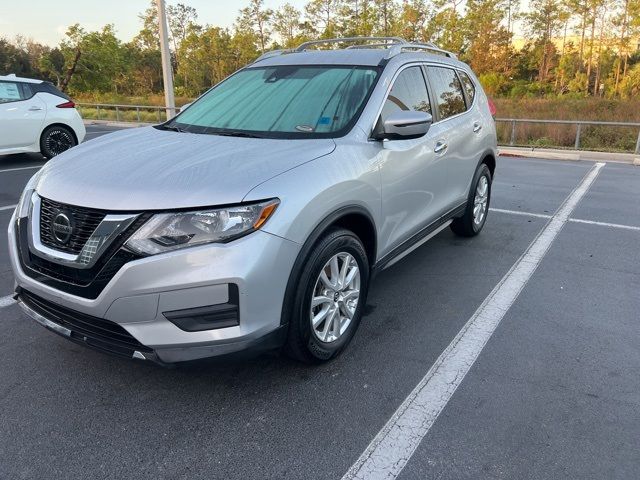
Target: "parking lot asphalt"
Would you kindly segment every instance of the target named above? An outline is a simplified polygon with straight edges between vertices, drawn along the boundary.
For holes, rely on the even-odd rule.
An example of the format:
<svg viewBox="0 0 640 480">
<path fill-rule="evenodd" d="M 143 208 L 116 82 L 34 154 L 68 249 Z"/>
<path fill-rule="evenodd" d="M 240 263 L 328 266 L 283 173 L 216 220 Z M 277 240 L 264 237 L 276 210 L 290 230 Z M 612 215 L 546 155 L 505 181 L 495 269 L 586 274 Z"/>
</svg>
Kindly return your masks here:
<svg viewBox="0 0 640 480">
<path fill-rule="evenodd" d="M 256 358 L 170 369 L 113 358 L 82 348 L 48 332 L 23 315 L 14 303 L 0 308 L 0 363 L 0 478 L 261 478 L 341 479 L 494 290 L 593 167 L 593 163 L 500 158 L 493 189 L 492 208 L 482 235 L 462 240 L 446 230 L 379 276 L 370 291 L 368 312 L 348 350 L 331 364 L 311 368 L 271 354 Z M 399 478 L 636 478 L 640 467 L 640 278 L 640 168 L 607 163 L 584 193 L 529 279 L 466 374 L 412 455 L 407 450 Z M 42 162 L 35 156 L 0 157 L 0 206 L 16 204 L 21 189 L 31 175 Z M 12 282 L 7 255 L 7 241 L 0 235 L 0 300 L 11 293 Z M 12 210 L 0 210 L 0 226 L 5 232 Z"/>
</svg>

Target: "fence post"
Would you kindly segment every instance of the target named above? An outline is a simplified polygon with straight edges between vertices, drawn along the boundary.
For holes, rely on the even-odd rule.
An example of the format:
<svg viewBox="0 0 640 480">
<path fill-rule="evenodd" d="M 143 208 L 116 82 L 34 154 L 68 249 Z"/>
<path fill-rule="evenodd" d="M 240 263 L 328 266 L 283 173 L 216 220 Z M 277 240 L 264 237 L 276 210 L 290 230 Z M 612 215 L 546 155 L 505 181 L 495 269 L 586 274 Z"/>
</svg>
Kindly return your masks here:
<svg viewBox="0 0 640 480">
<path fill-rule="evenodd" d="M 160 113 L 160 107 L 157 107 L 157 114 L 158 122 L 161 122 Z"/>
<path fill-rule="evenodd" d="M 512 147 L 515 143 L 515 132 L 516 124 L 515 120 L 512 120 L 511 123 L 511 131 L 510 144 Z"/>
<path fill-rule="evenodd" d="M 118 122 L 120 121 L 119 112 L 119 107 L 117 106 L 115 107 L 116 113 L 116 121 Z"/>
<path fill-rule="evenodd" d="M 137 121 L 140 122 L 140 111 L 139 106 L 136 106 Z"/>
<path fill-rule="evenodd" d="M 97 105 L 97 119 L 100 120 L 100 105 Z"/>
<path fill-rule="evenodd" d="M 640 155 L 640 131 L 639 131 L 637 140 L 635 149 L 635 153 L 636 155 Z"/>
<path fill-rule="evenodd" d="M 574 148 L 575 150 L 579 150 L 580 143 L 581 129 L 582 124 L 578 123 L 577 126 L 575 141 L 575 145 Z"/>
</svg>

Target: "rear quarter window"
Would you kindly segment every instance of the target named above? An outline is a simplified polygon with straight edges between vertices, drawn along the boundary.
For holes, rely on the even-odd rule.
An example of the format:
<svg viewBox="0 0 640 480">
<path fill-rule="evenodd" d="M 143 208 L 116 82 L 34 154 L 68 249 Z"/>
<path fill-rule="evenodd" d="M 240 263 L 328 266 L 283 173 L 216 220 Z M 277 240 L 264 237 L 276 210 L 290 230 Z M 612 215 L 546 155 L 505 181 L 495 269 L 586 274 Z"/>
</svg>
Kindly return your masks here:
<svg viewBox="0 0 640 480">
<path fill-rule="evenodd" d="M 459 76 L 468 98 L 470 107 L 473 103 L 475 96 L 475 86 L 473 82 L 470 78 L 466 73 L 462 71 L 458 71 Z"/>
<path fill-rule="evenodd" d="M 45 81 L 38 84 L 32 84 L 32 88 L 33 88 L 35 92 L 39 92 L 48 93 L 59 97 L 68 101 L 71 100 L 69 96 L 62 92 L 58 89 L 50 82 Z"/>
</svg>

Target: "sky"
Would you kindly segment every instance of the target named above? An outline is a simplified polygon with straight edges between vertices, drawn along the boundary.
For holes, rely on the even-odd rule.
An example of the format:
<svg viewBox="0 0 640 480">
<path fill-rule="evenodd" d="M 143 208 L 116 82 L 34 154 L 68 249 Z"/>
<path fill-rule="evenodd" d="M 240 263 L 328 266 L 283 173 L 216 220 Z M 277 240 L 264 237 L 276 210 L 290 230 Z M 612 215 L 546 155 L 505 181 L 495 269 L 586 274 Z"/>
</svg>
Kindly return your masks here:
<svg viewBox="0 0 640 480">
<path fill-rule="evenodd" d="M 118 36 L 124 41 L 128 41 L 134 37 L 142 26 L 138 15 L 148 7 L 150 0 L 30 0 L 26 1 L 14 0 L 0 0 L 0 37 L 14 38 L 17 34 L 51 46 L 58 44 L 63 37 L 68 26 L 77 23 L 89 31 L 100 29 L 106 24 L 114 23 Z M 168 4 L 182 3 L 194 7 L 198 13 L 198 23 L 226 27 L 231 27 L 240 9 L 248 5 L 248 0 L 231 1 L 211 0 L 168 0 Z M 265 0 L 265 7 L 276 8 L 287 2 L 301 9 L 307 0 Z"/>
</svg>

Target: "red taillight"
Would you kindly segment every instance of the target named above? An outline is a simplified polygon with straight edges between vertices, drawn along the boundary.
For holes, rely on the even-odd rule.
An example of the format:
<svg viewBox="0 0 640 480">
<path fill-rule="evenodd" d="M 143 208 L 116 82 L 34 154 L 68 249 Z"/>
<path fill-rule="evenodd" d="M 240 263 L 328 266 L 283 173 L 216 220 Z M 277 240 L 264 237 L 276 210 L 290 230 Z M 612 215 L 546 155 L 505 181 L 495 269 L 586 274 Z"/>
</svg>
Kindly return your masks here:
<svg viewBox="0 0 640 480">
<path fill-rule="evenodd" d="M 57 108 L 75 108 L 75 103 L 72 101 L 69 101 L 56 105 Z"/>
<path fill-rule="evenodd" d="M 493 101 L 489 98 L 488 99 L 488 103 L 491 115 L 495 118 L 497 111 L 497 110 Z"/>
</svg>

